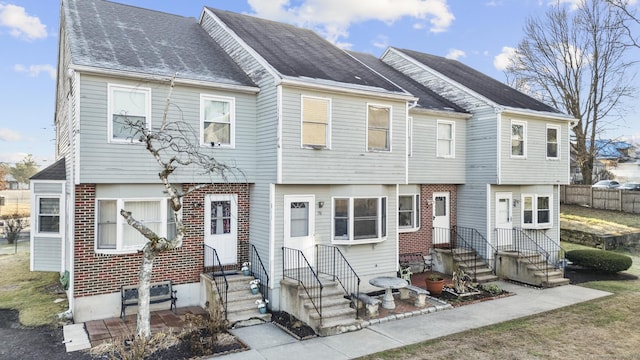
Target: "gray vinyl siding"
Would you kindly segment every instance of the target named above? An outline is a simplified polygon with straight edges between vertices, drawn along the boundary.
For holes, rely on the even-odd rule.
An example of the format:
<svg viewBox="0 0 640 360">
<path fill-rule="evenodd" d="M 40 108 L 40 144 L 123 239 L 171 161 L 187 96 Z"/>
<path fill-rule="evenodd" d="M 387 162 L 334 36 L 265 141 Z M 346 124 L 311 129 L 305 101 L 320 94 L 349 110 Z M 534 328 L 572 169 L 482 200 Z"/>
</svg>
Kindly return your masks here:
<svg viewBox="0 0 640 360">
<path fill-rule="evenodd" d="M 231 34 L 212 17 L 206 10 L 200 24 L 203 28 L 233 59 L 249 76 L 260 89 L 256 96 L 254 113 L 255 123 L 253 129 L 255 140 L 253 144 L 256 173 L 254 177 L 257 181 L 273 183 L 277 180 L 278 114 L 278 97 L 276 80 L 270 71 L 261 63 L 238 41 L 236 36 Z"/>
<path fill-rule="evenodd" d="M 501 131 L 501 165 L 500 184 L 566 184 L 568 180 L 569 153 L 568 134 L 568 127 L 567 122 L 557 122 L 532 118 L 518 117 L 503 115 Z M 526 122 L 526 158 L 511 158 L 511 126 L 512 120 Z M 559 142 L 559 160 L 546 159 L 546 130 L 548 124 L 559 126 L 561 132 L 558 136 Z"/>
<path fill-rule="evenodd" d="M 31 222 L 32 226 L 30 238 L 31 243 L 31 270 L 36 271 L 59 272 L 61 269 L 62 253 L 66 214 L 65 209 L 65 181 L 40 181 L 34 180 L 32 183 L 31 197 L 32 201 L 32 207 Z M 37 232 L 38 226 L 38 213 L 37 201 L 38 197 L 43 197 L 58 198 L 60 202 L 60 232 L 57 234 L 41 234 Z"/>
<path fill-rule="evenodd" d="M 278 285 L 274 280 L 277 274 L 281 274 L 282 270 L 276 267 L 272 270 L 272 264 L 270 243 L 271 229 L 271 196 L 270 185 L 266 183 L 261 183 L 250 186 L 250 216 L 249 229 L 250 243 L 255 246 L 266 269 L 269 273 L 271 287 Z M 280 257 L 277 253 L 275 257 Z"/>
<path fill-rule="evenodd" d="M 145 147 L 139 143 L 113 143 L 108 141 L 108 84 L 126 85 L 151 88 L 151 125 L 156 130 L 161 124 L 169 87 L 169 83 L 138 82 L 112 78 L 105 78 L 88 75 L 82 75 L 80 83 L 81 100 L 80 111 L 80 142 L 79 146 L 80 162 L 79 170 L 81 183 L 153 183 L 159 181 L 157 175 L 159 167 Z M 218 162 L 238 168 L 242 173 L 238 171 L 229 177 L 231 182 L 252 182 L 255 171 L 255 95 L 227 92 L 206 88 L 201 88 L 176 85 L 171 95 L 171 105 L 168 115 L 168 121 L 185 121 L 196 131 L 199 143 L 200 121 L 200 94 L 208 94 L 235 98 L 236 112 L 235 149 L 200 147 L 202 152 L 215 158 Z M 174 175 L 173 182 L 211 182 L 209 175 L 200 175 L 197 169 L 179 168 Z"/>
<path fill-rule="evenodd" d="M 283 91 L 283 112 L 282 151 L 283 183 L 298 184 L 363 184 L 396 183 L 405 181 L 406 163 L 406 101 L 394 101 L 351 95 L 340 94 L 339 92 L 328 93 L 313 91 L 302 91 L 298 89 L 285 87 Z M 330 149 L 315 150 L 301 147 L 302 132 L 301 113 L 302 95 L 326 98 L 331 100 L 331 130 Z M 391 106 L 391 152 L 377 152 L 367 151 L 367 113 L 368 105 Z"/>
<path fill-rule="evenodd" d="M 465 183 L 466 151 L 466 132 L 467 120 L 422 114 L 413 112 L 408 115 L 413 118 L 412 150 L 409 159 L 409 183 L 416 184 L 461 184 Z M 455 146 L 453 158 L 437 157 L 437 126 L 438 120 L 450 121 L 454 123 L 455 130 L 454 141 Z"/>
<path fill-rule="evenodd" d="M 487 225 L 487 184 L 476 183 L 474 184 L 467 184 L 457 187 L 456 202 L 457 207 L 456 220 L 458 226 L 472 228 L 478 230 L 485 238 L 488 232 Z"/>
<path fill-rule="evenodd" d="M 69 111 L 72 104 L 68 103 L 73 96 L 72 90 L 75 85 L 75 76 L 68 77 L 67 70 L 71 59 L 70 50 L 66 36 L 66 28 L 63 23 L 60 28 L 62 29 L 60 43 L 60 56 L 58 68 L 58 76 L 68 79 L 68 81 L 58 81 L 56 92 L 56 109 L 55 120 L 56 140 L 55 157 L 58 159 L 70 153 L 71 142 L 69 130 L 71 126 L 69 116 Z"/>
<path fill-rule="evenodd" d="M 467 183 L 496 183 L 498 172 L 497 166 L 498 162 L 497 116 L 493 108 L 489 107 L 484 107 L 473 112 L 472 118 L 468 120 L 466 141 L 467 143 L 466 169 Z"/>
<path fill-rule="evenodd" d="M 350 245 L 336 245 L 360 277 L 381 274 L 395 273 L 397 269 L 397 210 L 397 193 L 395 185 L 319 185 L 315 186 L 277 185 L 275 196 L 275 233 L 276 267 L 277 278 L 280 279 L 282 271 L 282 250 L 284 235 L 284 195 L 315 195 L 315 236 L 316 244 L 332 245 L 331 240 L 332 231 L 331 227 L 332 221 L 332 198 L 337 197 L 387 197 L 387 238 L 383 241 L 375 244 L 365 243 Z M 324 205 L 322 209 L 318 208 L 317 203 L 323 201 Z"/>
</svg>

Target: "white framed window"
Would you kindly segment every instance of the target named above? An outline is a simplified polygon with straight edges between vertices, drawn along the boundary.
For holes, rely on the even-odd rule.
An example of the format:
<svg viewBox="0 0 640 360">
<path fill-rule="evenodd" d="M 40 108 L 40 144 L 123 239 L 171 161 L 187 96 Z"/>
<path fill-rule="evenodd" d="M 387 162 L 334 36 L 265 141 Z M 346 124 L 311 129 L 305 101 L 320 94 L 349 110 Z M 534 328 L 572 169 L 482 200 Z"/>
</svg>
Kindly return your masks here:
<svg viewBox="0 0 640 360">
<path fill-rule="evenodd" d="M 391 115 L 392 110 L 390 106 L 377 105 L 367 104 L 367 151 L 391 151 Z"/>
<path fill-rule="evenodd" d="M 455 158 L 455 122 L 450 121 L 437 120 L 437 157 L 448 158 Z"/>
<path fill-rule="evenodd" d="M 511 158 L 526 158 L 526 122 L 518 121 L 511 121 Z"/>
<path fill-rule="evenodd" d="M 549 195 L 527 194 L 522 194 L 522 228 L 550 228 L 552 225 L 552 197 Z"/>
<path fill-rule="evenodd" d="M 558 160 L 560 157 L 560 132 L 561 134 L 560 126 L 554 125 L 547 125 L 546 130 L 546 158 L 552 160 Z"/>
<path fill-rule="evenodd" d="M 375 242 L 383 241 L 387 235 L 387 197 L 340 197 L 338 198 L 333 198 L 333 213 L 332 222 L 333 234 L 332 239 L 333 243 L 344 244 Z"/>
<path fill-rule="evenodd" d="M 420 194 L 412 194 L 410 195 L 399 195 L 398 200 L 398 213 L 399 231 L 413 231 L 419 229 L 420 225 Z"/>
<path fill-rule="evenodd" d="M 43 196 L 41 197 L 37 197 L 37 232 L 40 234 L 56 234 L 60 233 L 60 197 L 47 197 Z"/>
<path fill-rule="evenodd" d="M 225 97 L 201 94 L 200 99 L 201 138 L 201 145 L 217 147 L 224 147 L 235 148 L 235 99 L 230 97 Z"/>
<path fill-rule="evenodd" d="M 301 96 L 301 108 L 302 134 L 301 139 L 302 143 L 302 147 L 317 148 L 330 148 L 331 120 L 331 99 L 306 96 Z"/>
<path fill-rule="evenodd" d="M 120 210 L 124 209 L 131 212 L 132 216 L 160 236 L 170 238 L 176 234 L 176 224 L 167 198 L 153 198 L 135 199 L 96 199 L 96 229 L 95 250 L 99 253 L 129 253 L 141 250 L 147 240 L 144 236 L 131 226 L 127 224 L 125 219 L 120 214 Z"/>
<path fill-rule="evenodd" d="M 131 126 L 131 124 L 145 124 L 147 129 L 151 129 L 151 88 L 146 88 L 112 84 L 108 84 L 108 112 L 109 116 L 108 125 L 108 140 L 111 142 L 136 142 L 137 136 L 136 132 Z"/>
</svg>

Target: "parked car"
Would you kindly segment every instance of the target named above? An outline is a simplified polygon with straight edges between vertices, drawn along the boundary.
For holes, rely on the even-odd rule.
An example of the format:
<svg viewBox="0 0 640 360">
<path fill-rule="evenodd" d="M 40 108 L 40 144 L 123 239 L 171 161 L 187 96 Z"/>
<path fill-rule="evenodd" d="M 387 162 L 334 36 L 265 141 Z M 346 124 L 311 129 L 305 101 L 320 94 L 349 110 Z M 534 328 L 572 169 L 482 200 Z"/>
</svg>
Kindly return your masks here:
<svg viewBox="0 0 640 360">
<path fill-rule="evenodd" d="M 625 183 L 618 187 L 618 189 L 624 190 L 639 191 L 640 191 L 640 183 Z"/>
<path fill-rule="evenodd" d="M 593 188 L 598 188 L 615 189 L 619 187 L 620 185 L 621 184 L 617 181 L 613 180 L 602 180 L 597 182 L 597 183 L 592 185 Z"/>
</svg>

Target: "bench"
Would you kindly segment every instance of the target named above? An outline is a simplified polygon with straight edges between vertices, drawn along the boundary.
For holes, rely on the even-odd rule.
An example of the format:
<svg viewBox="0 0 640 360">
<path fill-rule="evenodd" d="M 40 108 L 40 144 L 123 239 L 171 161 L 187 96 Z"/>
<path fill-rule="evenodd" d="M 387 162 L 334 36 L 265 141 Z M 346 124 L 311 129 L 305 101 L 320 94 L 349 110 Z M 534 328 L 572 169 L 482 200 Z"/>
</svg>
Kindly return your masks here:
<svg viewBox="0 0 640 360">
<path fill-rule="evenodd" d="M 416 297 L 415 298 L 414 306 L 419 307 L 426 307 L 426 296 L 430 294 L 429 291 L 413 285 L 410 285 L 406 287 L 399 289 L 400 295 L 400 299 L 406 300 L 412 297 Z"/>
<path fill-rule="evenodd" d="M 416 253 L 407 253 L 399 254 L 399 264 L 401 269 L 409 267 L 412 273 L 422 273 L 431 268 L 431 255 L 424 256 L 418 252 Z"/>
<path fill-rule="evenodd" d="M 150 304 L 160 303 L 170 301 L 171 303 L 170 308 L 175 314 L 176 308 L 176 303 L 177 299 L 176 295 L 177 291 L 173 289 L 172 281 L 167 281 L 152 283 L 150 289 Z M 121 318 L 124 318 L 127 306 L 138 306 L 138 285 L 121 286 Z"/>
<path fill-rule="evenodd" d="M 364 308 L 366 309 L 366 313 L 368 317 L 374 317 L 378 315 L 378 310 L 380 303 L 381 305 L 381 300 L 377 299 L 366 294 L 362 293 L 357 296 L 352 292 L 352 299 L 354 299 L 356 306 L 357 310 Z"/>
</svg>

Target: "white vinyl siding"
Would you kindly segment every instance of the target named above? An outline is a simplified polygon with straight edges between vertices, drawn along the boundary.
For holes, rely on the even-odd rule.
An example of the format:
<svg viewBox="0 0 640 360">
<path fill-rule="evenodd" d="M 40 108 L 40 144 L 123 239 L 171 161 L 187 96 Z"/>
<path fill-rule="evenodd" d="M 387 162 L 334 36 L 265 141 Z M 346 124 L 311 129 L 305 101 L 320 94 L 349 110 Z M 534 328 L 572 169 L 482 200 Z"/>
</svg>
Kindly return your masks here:
<svg viewBox="0 0 640 360">
<path fill-rule="evenodd" d="M 235 99 L 233 98 L 201 94 L 200 99 L 200 114 L 201 124 L 200 128 L 201 134 L 201 145 L 216 147 L 224 147 L 235 148 Z"/>
<path fill-rule="evenodd" d="M 303 147 L 322 148 L 330 148 L 331 120 L 331 100 L 327 98 L 319 98 L 306 96 L 302 96 L 302 102 L 301 106 L 302 112 L 301 116 L 302 124 L 301 126 L 302 134 L 301 138 Z"/>
<path fill-rule="evenodd" d="M 392 116 L 391 111 L 391 107 L 371 104 L 367 104 L 367 151 L 391 151 L 391 122 Z"/>
<path fill-rule="evenodd" d="M 108 114 L 108 124 L 109 132 L 108 137 L 109 141 L 118 142 L 136 142 L 137 135 L 136 130 L 132 128 L 131 124 L 145 125 L 147 129 L 151 129 L 151 89 L 142 87 L 137 87 L 122 85 L 108 84 L 108 103 L 109 107 Z"/>
</svg>

